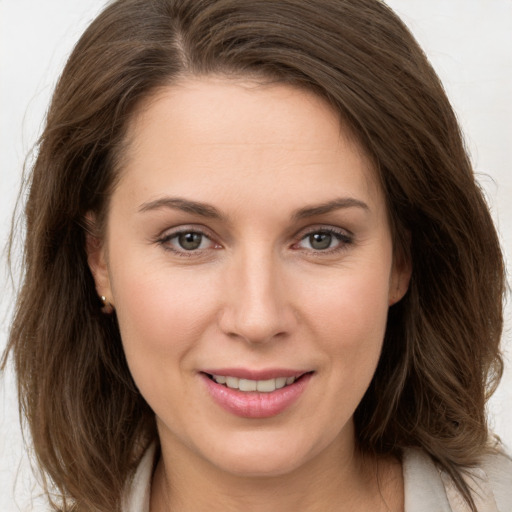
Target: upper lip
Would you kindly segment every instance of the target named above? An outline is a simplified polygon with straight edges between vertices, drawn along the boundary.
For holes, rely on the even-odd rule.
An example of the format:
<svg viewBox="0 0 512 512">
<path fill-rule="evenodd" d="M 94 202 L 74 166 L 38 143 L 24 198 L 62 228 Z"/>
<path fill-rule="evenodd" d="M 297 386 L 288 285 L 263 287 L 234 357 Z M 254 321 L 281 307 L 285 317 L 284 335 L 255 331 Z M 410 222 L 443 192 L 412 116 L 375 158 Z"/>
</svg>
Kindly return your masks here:
<svg viewBox="0 0 512 512">
<path fill-rule="evenodd" d="M 205 369 L 201 371 L 210 375 L 230 376 L 241 379 L 256 380 L 265 380 L 283 377 L 295 377 L 297 378 L 306 373 L 308 373 L 308 371 L 285 368 L 271 368 L 256 370 L 257 369 L 237 368 L 216 368 L 214 369 Z"/>
</svg>

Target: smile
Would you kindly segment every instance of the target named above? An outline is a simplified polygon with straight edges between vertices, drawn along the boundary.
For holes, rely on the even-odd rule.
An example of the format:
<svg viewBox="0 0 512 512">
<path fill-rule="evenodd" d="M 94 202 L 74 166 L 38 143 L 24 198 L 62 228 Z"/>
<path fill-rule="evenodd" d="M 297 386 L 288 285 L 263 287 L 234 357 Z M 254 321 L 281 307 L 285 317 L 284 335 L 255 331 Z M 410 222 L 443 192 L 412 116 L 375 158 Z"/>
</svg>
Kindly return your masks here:
<svg viewBox="0 0 512 512">
<path fill-rule="evenodd" d="M 231 389 L 235 389 L 244 392 L 256 392 L 269 393 L 273 392 L 277 389 L 281 389 L 294 383 L 297 377 L 280 377 L 263 380 L 255 380 L 239 378 L 233 376 L 215 375 L 211 375 L 211 378 L 217 383 L 225 386 Z"/>
<path fill-rule="evenodd" d="M 255 372 L 231 370 L 232 371 L 199 372 L 210 396 L 216 404 L 226 411 L 240 417 L 256 419 L 268 418 L 282 413 L 297 402 L 308 386 L 314 372 L 277 371 Z"/>
</svg>

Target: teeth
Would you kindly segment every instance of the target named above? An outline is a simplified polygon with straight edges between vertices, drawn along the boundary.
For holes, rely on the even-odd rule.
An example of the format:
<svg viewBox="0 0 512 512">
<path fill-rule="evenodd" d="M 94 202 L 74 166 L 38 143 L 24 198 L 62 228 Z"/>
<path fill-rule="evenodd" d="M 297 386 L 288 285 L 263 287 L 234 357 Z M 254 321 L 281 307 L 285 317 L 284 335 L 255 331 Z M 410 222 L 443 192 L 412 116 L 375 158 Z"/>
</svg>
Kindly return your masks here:
<svg viewBox="0 0 512 512">
<path fill-rule="evenodd" d="M 295 377 L 279 377 L 274 379 L 262 380 L 239 379 L 235 377 L 218 375 L 212 375 L 214 381 L 220 384 L 224 384 L 229 388 L 247 392 L 255 391 L 269 393 L 294 383 L 296 379 Z"/>
<path fill-rule="evenodd" d="M 256 391 L 257 387 L 257 381 L 245 379 L 239 379 L 239 386 L 238 386 L 240 391 Z"/>
<path fill-rule="evenodd" d="M 287 383 L 287 379 L 285 377 L 275 378 L 275 385 L 277 389 L 283 388 Z M 290 384 L 294 382 L 295 378 L 294 377 L 290 377 Z"/>
<path fill-rule="evenodd" d="M 227 387 L 234 389 L 238 389 L 239 387 L 239 379 L 235 377 L 225 377 Z"/>
<path fill-rule="evenodd" d="M 257 391 L 262 392 L 271 392 L 275 391 L 276 387 L 276 383 L 277 379 L 270 379 L 266 380 L 263 380 L 257 381 Z"/>
</svg>

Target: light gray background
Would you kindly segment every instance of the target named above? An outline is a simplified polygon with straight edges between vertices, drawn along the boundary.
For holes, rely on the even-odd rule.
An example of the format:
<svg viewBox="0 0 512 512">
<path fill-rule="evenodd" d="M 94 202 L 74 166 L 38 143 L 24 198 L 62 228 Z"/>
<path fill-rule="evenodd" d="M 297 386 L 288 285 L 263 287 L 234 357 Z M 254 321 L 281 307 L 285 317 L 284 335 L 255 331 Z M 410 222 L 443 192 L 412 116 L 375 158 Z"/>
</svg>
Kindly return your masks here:
<svg viewBox="0 0 512 512">
<path fill-rule="evenodd" d="M 459 117 L 479 180 L 486 192 L 507 255 L 509 276 L 512 270 L 512 0 L 389 0 L 389 4 L 409 26 L 425 50 L 442 79 Z M 11 213 L 15 203 L 24 158 L 36 140 L 41 128 L 50 95 L 69 52 L 83 30 L 104 4 L 104 0 L 0 0 L 0 244 L 4 244 L 7 238 Z M 18 421 L 12 373 L 10 369 L 0 380 L 0 510 L 4 512 L 44 510 L 37 497 L 32 503 L 30 496 L 39 493 L 31 475 Z M 489 407 L 491 423 L 498 434 L 512 448 L 512 334 L 512 307 L 507 305 L 504 343 L 507 359 L 507 372 Z M 12 294 L 4 275 L 0 273 L 0 350 L 5 344 Z M 3 258 L 0 264 L 2 271 L 6 264 Z"/>
</svg>

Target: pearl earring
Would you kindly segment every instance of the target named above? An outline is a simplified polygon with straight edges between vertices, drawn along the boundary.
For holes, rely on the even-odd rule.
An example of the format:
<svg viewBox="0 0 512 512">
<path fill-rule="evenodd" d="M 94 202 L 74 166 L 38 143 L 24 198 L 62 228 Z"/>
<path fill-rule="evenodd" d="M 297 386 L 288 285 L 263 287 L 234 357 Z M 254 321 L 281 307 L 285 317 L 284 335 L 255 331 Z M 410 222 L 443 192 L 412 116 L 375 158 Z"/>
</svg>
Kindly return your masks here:
<svg viewBox="0 0 512 512">
<path fill-rule="evenodd" d="M 102 307 L 101 309 L 104 314 L 109 314 L 113 313 L 114 309 L 113 305 L 108 301 L 107 301 L 106 297 L 102 295 L 100 298 L 102 303 Z"/>
</svg>

